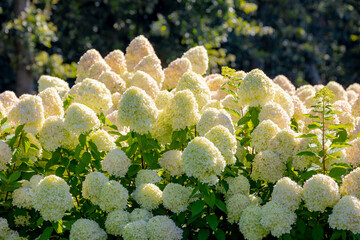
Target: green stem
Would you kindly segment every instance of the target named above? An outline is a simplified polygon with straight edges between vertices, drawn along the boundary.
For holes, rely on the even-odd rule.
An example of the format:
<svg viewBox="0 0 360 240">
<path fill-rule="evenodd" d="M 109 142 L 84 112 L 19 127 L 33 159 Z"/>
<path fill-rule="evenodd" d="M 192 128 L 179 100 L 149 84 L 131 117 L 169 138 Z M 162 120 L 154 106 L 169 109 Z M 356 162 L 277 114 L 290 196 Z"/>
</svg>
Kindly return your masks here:
<svg viewBox="0 0 360 240">
<path fill-rule="evenodd" d="M 325 157 L 326 157 L 325 150 L 325 100 L 323 100 L 322 105 L 323 103 L 322 108 L 323 108 L 322 111 L 322 122 L 323 120 L 322 125 L 322 146 L 323 154 L 322 158 L 323 170 L 323 174 L 327 173 L 326 172 Z"/>
</svg>

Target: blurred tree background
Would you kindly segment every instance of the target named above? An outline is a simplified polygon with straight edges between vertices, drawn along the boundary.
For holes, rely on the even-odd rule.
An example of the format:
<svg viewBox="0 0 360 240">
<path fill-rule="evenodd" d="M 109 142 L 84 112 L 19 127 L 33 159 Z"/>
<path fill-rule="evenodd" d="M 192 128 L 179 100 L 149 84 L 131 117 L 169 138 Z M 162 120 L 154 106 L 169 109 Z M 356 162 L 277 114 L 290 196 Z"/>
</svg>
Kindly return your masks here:
<svg viewBox="0 0 360 240">
<path fill-rule="evenodd" d="M 346 86 L 360 80 L 360 2 L 356 0 L 201 0 L 155 0 L 151 1 L 135 0 L 69 0 L 65 1 L 51 0 L 1 0 L 0 5 L 0 92 L 9 89 L 21 93 L 34 91 L 37 78 L 44 73 L 60 77 L 72 83 L 76 75 L 76 62 L 87 49 L 95 48 L 104 56 L 115 48 L 125 52 L 126 47 L 133 38 L 141 34 L 145 35 L 151 42 L 164 67 L 173 60 L 181 56 L 183 52 L 196 45 L 204 45 L 208 50 L 210 58 L 210 72 L 219 72 L 220 66 L 227 65 L 239 70 L 248 71 L 256 67 L 264 70 L 271 78 L 283 73 L 298 86 L 307 83 L 318 84 L 334 80 Z"/>
</svg>

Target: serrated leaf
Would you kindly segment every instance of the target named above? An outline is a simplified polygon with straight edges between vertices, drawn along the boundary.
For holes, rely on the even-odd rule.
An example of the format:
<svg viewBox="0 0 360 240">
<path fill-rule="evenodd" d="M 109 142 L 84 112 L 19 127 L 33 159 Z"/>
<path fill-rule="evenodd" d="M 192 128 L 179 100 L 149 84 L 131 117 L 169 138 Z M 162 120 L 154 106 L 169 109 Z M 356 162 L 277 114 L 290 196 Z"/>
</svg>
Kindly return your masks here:
<svg viewBox="0 0 360 240">
<path fill-rule="evenodd" d="M 199 200 L 195 202 L 191 205 L 190 209 L 193 217 L 200 213 L 201 213 L 201 212 L 203 209 L 205 205 L 205 202 L 203 200 Z"/>
</svg>

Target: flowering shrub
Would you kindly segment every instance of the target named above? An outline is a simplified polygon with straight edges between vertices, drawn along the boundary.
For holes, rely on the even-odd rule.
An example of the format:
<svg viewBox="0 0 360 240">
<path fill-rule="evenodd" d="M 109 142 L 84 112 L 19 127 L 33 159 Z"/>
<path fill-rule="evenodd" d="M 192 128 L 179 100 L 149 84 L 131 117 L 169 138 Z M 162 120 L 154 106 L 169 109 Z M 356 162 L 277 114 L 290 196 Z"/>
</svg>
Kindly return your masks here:
<svg viewBox="0 0 360 240">
<path fill-rule="evenodd" d="M 246 239 L 250 240 L 271 239 L 360 239 L 360 149 L 360 104 L 355 85 L 345 90 L 337 83 L 331 82 L 326 86 L 303 86 L 296 89 L 286 77 L 281 75 L 272 80 L 261 70 L 255 69 L 247 73 L 224 67 L 222 73 L 204 76 L 208 67 L 208 58 L 205 48 L 201 46 L 190 49 L 164 69 L 151 44 L 143 35 L 132 40 L 125 53 L 115 49 L 104 58 L 94 49 L 88 50 L 79 60 L 76 84 L 71 89 L 65 81 L 51 76 L 39 77 L 39 95 L 23 95 L 18 98 L 9 90 L 0 94 L 0 213 L 0 239 L 157 239 L 171 240 L 186 239 Z"/>
</svg>

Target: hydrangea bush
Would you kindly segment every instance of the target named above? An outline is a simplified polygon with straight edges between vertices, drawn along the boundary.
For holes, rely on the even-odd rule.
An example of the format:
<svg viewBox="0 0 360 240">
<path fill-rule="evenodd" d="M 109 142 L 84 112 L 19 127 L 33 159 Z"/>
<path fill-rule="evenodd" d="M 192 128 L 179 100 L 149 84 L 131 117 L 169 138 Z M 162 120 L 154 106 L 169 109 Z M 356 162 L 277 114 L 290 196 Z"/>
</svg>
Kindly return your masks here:
<svg viewBox="0 0 360 240">
<path fill-rule="evenodd" d="M 203 46 L 194 47 L 164 68 L 149 41 L 143 36 L 138 36 L 130 43 L 125 52 L 114 50 L 104 58 L 94 49 L 88 50 L 79 60 L 76 84 L 70 88 L 64 80 L 46 75 L 39 77 L 39 94 L 18 96 L 9 91 L 0 94 L 0 239 L 123 239 L 127 240 L 230 239 L 260 240 L 265 239 L 360 239 L 360 85 L 354 84 L 347 89 L 334 82 L 315 86 L 307 85 L 297 88 L 282 74 L 271 80 L 260 68 L 247 73 L 224 67 L 221 74 L 207 74 L 209 57 Z"/>
</svg>

